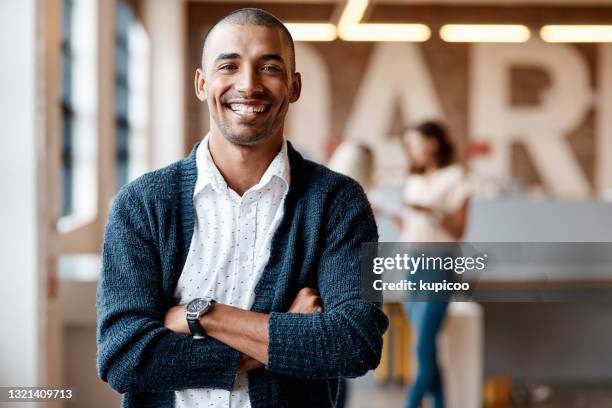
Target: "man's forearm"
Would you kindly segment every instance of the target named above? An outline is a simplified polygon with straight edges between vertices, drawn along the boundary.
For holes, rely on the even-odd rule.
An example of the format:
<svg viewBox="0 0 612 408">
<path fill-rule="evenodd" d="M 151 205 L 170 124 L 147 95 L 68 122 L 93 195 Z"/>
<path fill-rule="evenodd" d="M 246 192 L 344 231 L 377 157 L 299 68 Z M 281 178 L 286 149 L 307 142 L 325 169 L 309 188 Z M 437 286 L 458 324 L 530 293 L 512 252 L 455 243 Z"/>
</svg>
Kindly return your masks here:
<svg viewBox="0 0 612 408">
<path fill-rule="evenodd" d="M 210 311 L 200 318 L 200 322 L 207 335 L 218 340 L 227 345 L 247 355 L 252 357 L 263 364 L 267 364 L 268 354 L 268 325 L 269 315 L 245 310 L 222 304 L 216 304 Z"/>
<path fill-rule="evenodd" d="M 200 318 L 200 323 L 209 336 L 241 352 L 245 356 L 252 358 L 261 363 L 266 364 L 268 359 L 269 329 L 269 314 L 248 311 L 217 303 L 210 311 Z M 307 287 L 300 290 L 293 301 L 288 311 L 290 313 L 322 313 L 323 309 L 318 291 L 312 288 Z M 163 321 L 167 328 L 175 332 L 189 334 L 190 332 L 185 316 L 185 305 L 177 305 L 168 310 Z M 239 370 L 248 371 L 259 366 L 247 358 L 242 358 L 238 365 Z"/>
</svg>

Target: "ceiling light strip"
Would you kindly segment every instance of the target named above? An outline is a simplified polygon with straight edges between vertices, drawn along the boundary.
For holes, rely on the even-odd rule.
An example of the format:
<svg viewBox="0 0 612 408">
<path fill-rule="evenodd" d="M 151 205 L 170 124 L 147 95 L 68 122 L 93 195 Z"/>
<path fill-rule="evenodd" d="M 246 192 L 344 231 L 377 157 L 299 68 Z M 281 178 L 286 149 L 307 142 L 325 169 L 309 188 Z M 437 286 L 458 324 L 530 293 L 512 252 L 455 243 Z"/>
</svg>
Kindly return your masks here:
<svg viewBox="0 0 612 408">
<path fill-rule="evenodd" d="M 540 36 L 544 41 L 552 43 L 590 43 L 595 42 L 599 43 L 608 42 L 612 42 L 612 25 L 544 25 L 540 31 Z"/>
<path fill-rule="evenodd" d="M 487 43 L 520 43 L 528 41 L 530 37 L 530 32 L 529 28 L 523 25 L 515 24 L 503 24 L 499 25 L 491 24 L 448 24 L 442 26 L 439 32 L 440 37 L 447 42 L 464 42 Z"/>
<path fill-rule="evenodd" d="M 369 2 L 368 0 L 348 0 L 340 18 L 338 26 L 338 34 L 341 39 L 347 41 L 379 41 L 392 42 L 396 41 L 409 42 L 422 42 L 428 40 L 431 35 L 431 31 L 426 25 L 420 24 L 382 24 L 360 23 L 363 18 Z"/>
<path fill-rule="evenodd" d="M 286 23 L 285 25 L 291 34 L 294 41 L 313 41 L 317 42 L 324 41 L 334 41 L 337 37 L 337 31 L 334 24 L 324 23 Z"/>
<path fill-rule="evenodd" d="M 369 0 L 348 0 L 342 13 L 339 22 L 339 26 L 358 24 L 362 20 L 366 10 L 368 6 Z"/>
<path fill-rule="evenodd" d="M 339 26 L 339 34 L 340 38 L 346 41 L 370 41 L 393 42 L 401 41 L 404 42 L 423 42 L 428 40 L 431 35 L 431 31 L 426 25 L 420 24 L 354 24 L 354 25 Z"/>
</svg>

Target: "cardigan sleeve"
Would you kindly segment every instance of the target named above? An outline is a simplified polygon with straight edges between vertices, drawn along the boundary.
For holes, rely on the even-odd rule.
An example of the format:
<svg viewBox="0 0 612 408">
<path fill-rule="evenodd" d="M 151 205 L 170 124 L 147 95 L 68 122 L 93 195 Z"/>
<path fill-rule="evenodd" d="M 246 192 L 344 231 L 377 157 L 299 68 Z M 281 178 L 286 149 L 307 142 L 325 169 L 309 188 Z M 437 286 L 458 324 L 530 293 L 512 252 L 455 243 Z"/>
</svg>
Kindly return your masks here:
<svg viewBox="0 0 612 408">
<path fill-rule="evenodd" d="M 325 247 L 322 251 L 318 273 L 318 287 L 324 308 L 324 313 L 302 314 L 271 312 L 269 320 L 268 370 L 289 376 L 311 378 L 357 377 L 365 374 L 368 370 L 376 368 L 380 361 L 383 335 L 388 325 L 388 320 L 377 304 L 368 302 L 361 298 L 360 250 L 362 242 L 378 242 L 378 234 L 371 208 L 361 187 L 352 181 L 337 198 L 331 211 L 326 232 Z"/>
<path fill-rule="evenodd" d="M 128 186 L 120 191 L 113 205 L 105 231 L 101 274 L 97 291 L 97 347 L 97 368 L 99 377 L 121 393 L 132 391 L 155 392 L 171 391 L 190 388 L 215 388 L 232 390 L 239 352 L 213 339 L 196 340 L 189 336 L 172 332 L 162 324 L 167 307 L 162 298 L 162 275 L 160 256 L 147 221 L 137 199 L 132 198 Z"/>
</svg>

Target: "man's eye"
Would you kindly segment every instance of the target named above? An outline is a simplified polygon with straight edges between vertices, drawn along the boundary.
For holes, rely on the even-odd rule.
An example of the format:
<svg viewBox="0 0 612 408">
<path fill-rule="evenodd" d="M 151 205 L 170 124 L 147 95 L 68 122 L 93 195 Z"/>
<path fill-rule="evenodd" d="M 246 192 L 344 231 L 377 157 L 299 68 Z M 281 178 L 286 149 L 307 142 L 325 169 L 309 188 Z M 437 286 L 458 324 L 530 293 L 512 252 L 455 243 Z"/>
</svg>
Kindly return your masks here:
<svg viewBox="0 0 612 408">
<path fill-rule="evenodd" d="M 274 66 L 268 66 L 270 65 L 262 67 L 262 70 L 268 72 L 272 72 L 276 73 L 277 72 L 281 72 L 281 71 L 278 67 Z"/>
<path fill-rule="evenodd" d="M 219 70 L 225 70 L 227 71 L 232 70 L 236 68 L 235 65 L 230 64 L 226 64 L 219 67 Z"/>
</svg>

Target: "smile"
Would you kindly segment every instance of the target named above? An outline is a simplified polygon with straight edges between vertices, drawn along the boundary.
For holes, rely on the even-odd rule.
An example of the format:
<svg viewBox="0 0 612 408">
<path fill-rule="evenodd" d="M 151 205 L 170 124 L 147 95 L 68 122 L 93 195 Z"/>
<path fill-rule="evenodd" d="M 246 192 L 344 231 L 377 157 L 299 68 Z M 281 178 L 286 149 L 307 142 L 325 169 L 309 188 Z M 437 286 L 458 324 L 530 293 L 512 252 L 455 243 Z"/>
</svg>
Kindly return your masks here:
<svg viewBox="0 0 612 408">
<path fill-rule="evenodd" d="M 240 113 L 260 113 L 265 111 L 269 107 L 266 105 L 257 105 L 235 104 L 230 104 L 230 109 L 235 112 Z"/>
</svg>

